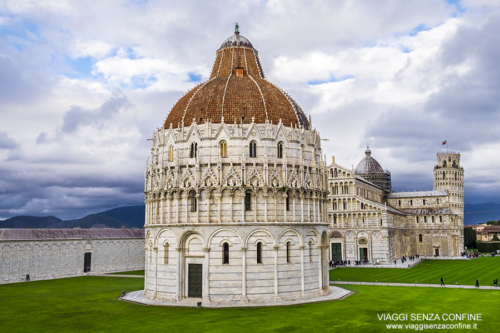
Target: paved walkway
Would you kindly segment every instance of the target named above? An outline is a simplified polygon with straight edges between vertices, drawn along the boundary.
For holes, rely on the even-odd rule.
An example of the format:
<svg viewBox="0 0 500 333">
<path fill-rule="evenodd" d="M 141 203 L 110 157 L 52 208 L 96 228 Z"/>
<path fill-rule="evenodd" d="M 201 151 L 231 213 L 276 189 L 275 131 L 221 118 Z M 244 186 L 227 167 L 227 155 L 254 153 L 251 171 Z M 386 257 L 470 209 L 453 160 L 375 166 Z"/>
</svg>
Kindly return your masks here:
<svg viewBox="0 0 500 333">
<path fill-rule="evenodd" d="M 379 264 L 373 265 L 373 263 L 369 263 L 363 264 L 356 266 L 351 260 L 351 265 L 341 267 L 368 268 L 410 268 L 420 263 L 425 260 L 470 260 L 472 259 L 461 257 L 442 258 L 436 257 L 429 257 L 421 256 L 420 258 L 412 261 L 408 260 L 403 263 L 401 259 L 396 261 L 396 264 L 393 262 L 389 264 Z M 329 268 L 331 270 L 335 268 Z"/>
<path fill-rule="evenodd" d="M 179 302 L 169 301 L 159 301 L 146 299 L 142 297 L 143 290 L 134 291 L 128 293 L 124 296 L 119 298 L 119 299 L 144 305 L 163 306 L 192 307 L 197 307 L 197 302 L 202 302 L 202 307 L 207 308 L 224 308 L 247 307 L 278 306 L 286 306 L 327 301 L 344 299 L 355 292 L 336 286 L 331 286 L 331 293 L 328 295 L 320 297 L 308 299 L 301 299 L 289 301 L 275 302 L 245 302 L 223 303 L 212 302 L 210 303 L 205 303 L 202 299 L 192 298 L 185 299 Z"/>
<path fill-rule="evenodd" d="M 143 278 L 146 276 L 142 275 L 129 275 L 113 274 L 100 274 L 96 276 L 114 277 L 126 277 L 139 278 Z"/>
<path fill-rule="evenodd" d="M 400 283 L 396 283 L 374 282 L 365 282 L 343 281 L 330 281 L 330 284 L 343 285 L 364 285 L 387 286 L 395 286 L 418 287 L 425 287 L 444 288 L 448 288 L 471 289 L 489 289 L 500 290 L 500 287 L 488 286 L 481 286 L 477 288 L 473 285 L 458 285 L 446 284 L 444 287 L 439 284 L 430 284 Z"/>
</svg>

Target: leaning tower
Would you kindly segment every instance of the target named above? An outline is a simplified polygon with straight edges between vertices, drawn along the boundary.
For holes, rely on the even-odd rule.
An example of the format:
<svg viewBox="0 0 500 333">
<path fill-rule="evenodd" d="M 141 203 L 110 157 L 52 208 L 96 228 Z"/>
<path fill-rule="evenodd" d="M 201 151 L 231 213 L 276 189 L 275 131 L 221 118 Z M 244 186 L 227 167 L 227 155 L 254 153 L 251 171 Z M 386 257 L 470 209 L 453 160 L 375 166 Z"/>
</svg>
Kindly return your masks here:
<svg viewBox="0 0 500 333">
<path fill-rule="evenodd" d="M 463 225 L 464 209 L 464 172 L 463 167 L 460 166 L 460 153 L 452 152 L 442 152 L 437 154 L 438 163 L 434 168 L 434 190 L 446 190 L 449 192 L 450 208 L 452 213 L 458 215 L 457 225 L 459 226 Z"/>
</svg>

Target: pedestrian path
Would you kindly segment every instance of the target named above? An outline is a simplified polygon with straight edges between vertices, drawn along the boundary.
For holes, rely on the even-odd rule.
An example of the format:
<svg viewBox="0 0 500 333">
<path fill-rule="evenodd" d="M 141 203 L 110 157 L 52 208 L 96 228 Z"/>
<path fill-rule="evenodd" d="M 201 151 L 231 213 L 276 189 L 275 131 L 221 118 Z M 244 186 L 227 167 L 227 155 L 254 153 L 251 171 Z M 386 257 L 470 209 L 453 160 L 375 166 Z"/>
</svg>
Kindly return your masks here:
<svg viewBox="0 0 500 333">
<path fill-rule="evenodd" d="M 319 302 L 325 301 L 340 300 L 346 298 L 355 292 L 336 286 L 330 286 L 331 292 L 330 294 L 323 296 L 305 299 L 285 300 L 273 300 L 258 302 L 239 301 L 229 302 L 207 302 L 200 298 L 190 298 L 184 299 L 178 302 L 170 300 L 161 301 L 143 298 L 143 290 L 134 291 L 127 293 L 119 298 L 122 300 L 145 305 L 160 306 L 196 307 L 198 307 L 198 303 L 200 302 L 202 307 L 207 308 L 223 308 L 246 307 L 278 306 L 285 306 Z"/>
<path fill-rule="evenodd" d="M 143 278 L 146 276 L 142 275 L 128 275 L 112 274 L 100 274 L 97 276 L 114 277 L 126 277 L 139 278 Z"/>
<path fill-rule="evenodd" d="M 395 262 L 379 264 L 368 263 L 359 265 L 355 265 L 353 261 L 351 261 L 351 265 L 343 266 L 340 267 L 363 268 L 410 268 L 420 263 L 425 260 L 472 260 L 465 257 L 458 256 L 460 257 L 450 257 L 446 258 L 434 257 L 428 257 L 422 256 L 418 259 L 412 260 L 407 260 L 404 262 L 400 259 L 396 261 L 396 264 L 393 263 Z M 330 270 L 334 269 L 333 267 L 329 267 Z"/>
<path fill-rule="evenodd" d="M 330 284 L 343 285 L 364 285 L 387 286 L 395 286 L 418 287 L 425 287 L 444 288 L 467 289 L 489 289 L 500 290 L 500 287 L 488 286 L 484 286 L 476 287 L 473 285 L 457 285 L 447 284 L 443 286 L 439 284 L 429 284 L 407 283 L 397 283 L 375 282 L 366 282 L 344 281 L 330 281 Z"/>
</svg>

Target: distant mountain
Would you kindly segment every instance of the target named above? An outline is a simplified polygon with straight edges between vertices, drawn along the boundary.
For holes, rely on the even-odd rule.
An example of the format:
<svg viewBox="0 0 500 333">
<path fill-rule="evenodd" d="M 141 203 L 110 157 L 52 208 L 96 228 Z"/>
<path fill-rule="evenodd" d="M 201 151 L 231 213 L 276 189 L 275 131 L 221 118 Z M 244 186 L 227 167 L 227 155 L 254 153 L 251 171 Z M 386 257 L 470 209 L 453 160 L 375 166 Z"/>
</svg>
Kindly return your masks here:
<svg viewBox="0 0 500 333">
<path fill-rule="evenodd" d="M 42 217 L 26 216 L 17 216 L 6 220 L 0 221 L 0 228 L 88 228 L 120 228 L 124 226 L 128 228 L 143 228 L 145 221 L 145 205 L 139 206 L 131 206 L 121 207 L 95 214 L 88 215 L 80 219 L 68 220 L 62 220 L 53 216 Z"/>
<path fill-rule="evenodd" d="M 483 204 L 464 204 L 464 211 L 465 212 L 464 219 L 464 225 L 475 225 L 479 223 L 484 223 L 488 221 L 493 220 L 497 221 L 500 220 L 500 204 L 494 203 L 485 203 Z"/>
</svg>

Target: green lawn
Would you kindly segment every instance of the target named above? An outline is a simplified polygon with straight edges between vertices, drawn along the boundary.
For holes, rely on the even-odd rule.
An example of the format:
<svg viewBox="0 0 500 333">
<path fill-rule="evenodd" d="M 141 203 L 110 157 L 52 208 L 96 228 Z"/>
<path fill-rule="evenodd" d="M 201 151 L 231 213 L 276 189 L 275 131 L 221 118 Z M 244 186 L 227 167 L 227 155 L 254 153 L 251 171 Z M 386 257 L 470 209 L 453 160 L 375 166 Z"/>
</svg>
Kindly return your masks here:
<svg viewBox="0 0 500 333">
<path fill-rule="evenodd" d="M 121 292 L 143 289 L 143 279 L 89 276 L 83 277 L 0 285 L 0 326 L 2 332 L 31 332 L 224 332 L 387 332 L 385 324 L 392 322 L 379 321 L 377 313 L 439 313 L 483 313 L 476 332 L 495 332 L 498 328 L 497 306 L 500 293 L 492 290 L 473 290 L 403 287 L 363 286 L 348 286 L 356 293 L 343 300 L 284 307 L 213 309 L 144 306 L 117 300 Z"/>
<path fill-rule="evenodd" d="M 474 285 L 477 277 L 481 286 L 493 286 L 493 280 L 497 277 L 500 281 L 500 257 L 484 257 L 482 258 L 467 260 L 426 260 L 419 264 L 409 269 L 385 268 L 339 268 L 330 271 L 330 280 L 370 282 L 383 282 L 410 283 L 433 284 L 439 284 L 442 276 L 446 284 L 454 284 L 458 282 L 459 285 Z"/>
<path fill-rule="evenodd" d="M 121 275 L 140 275 L 144 276 L 145 274 L 145 270 L 136 270 L 134 271 L 118 272 L 112 273 L 110 274 Z"/>
</svg>

